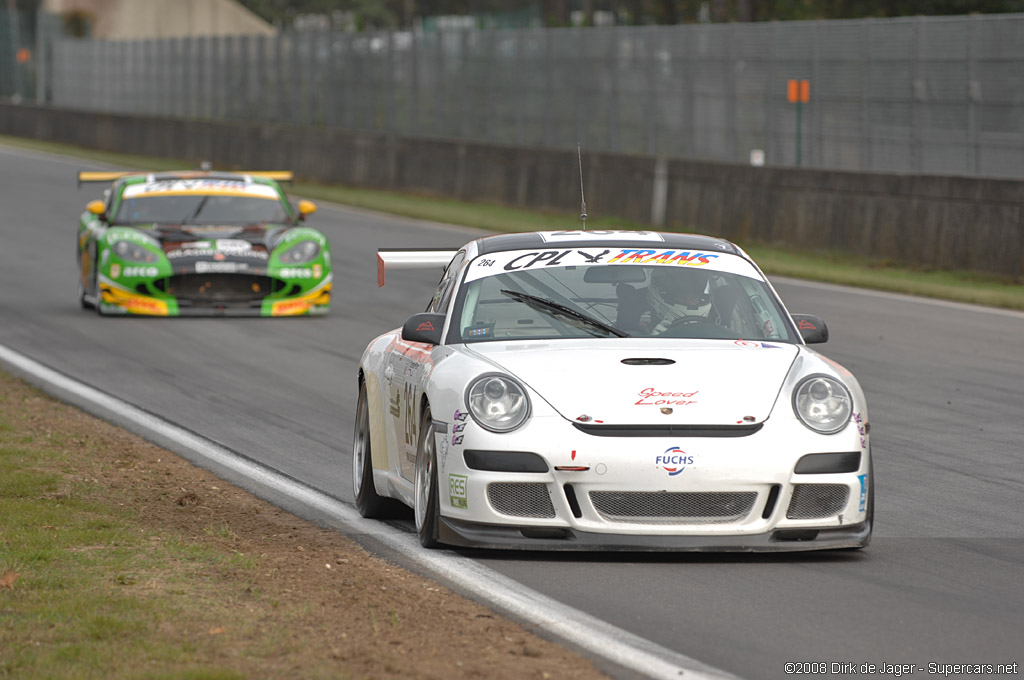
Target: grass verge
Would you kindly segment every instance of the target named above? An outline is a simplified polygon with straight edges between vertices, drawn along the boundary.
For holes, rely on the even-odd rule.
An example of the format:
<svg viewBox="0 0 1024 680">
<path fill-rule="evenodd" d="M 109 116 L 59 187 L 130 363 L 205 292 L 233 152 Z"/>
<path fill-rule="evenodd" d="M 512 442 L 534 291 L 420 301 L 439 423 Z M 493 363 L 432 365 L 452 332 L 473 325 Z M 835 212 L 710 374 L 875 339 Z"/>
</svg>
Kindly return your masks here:
<svg viewBox="0 0 1024 680">
<path fill-rule="evenodd" d="M 910 268 L 893 263 L 832 252 L 812 252 L 757 243 L 740 243 L 769 275 L 783 276 L 1024 311 L 1024 285 L 1001 277 L 972 272 L 927 270 Z M 296 182 L 293 188 L 294 193 L 305 197 L 414 218 L 473 227 L 500 232 L 579 228 L 579 220 L 567 213 L 529 210 L 488 203 L 471 203 L 430 196 L 301 182 Z M 168 170 L 194 166 L 196 162 L 162 159 L 97 151 L 42 141 L 0 136 L 0 143 L 22 148 L 76 156 L 123 167 Z M 592 218 L 586 222 L 589 229 L 651 228 L 619 219 Z M 694 225 L 692 231 L 701 232 L 700 225 Z"/>
<path fill-rule="evenodd" d="M 590 680 L 605 678 L 590 662 L 425 579 L 376 558 L 336 531 L 317 527 L 256 498 L 148 442 L 53 399 L 0 370 L 0 678 L 98 679 L 129 678 L 228 680 L 238 678 L 384 678 L 498 678 L 572 678 Z"/>
</svg>

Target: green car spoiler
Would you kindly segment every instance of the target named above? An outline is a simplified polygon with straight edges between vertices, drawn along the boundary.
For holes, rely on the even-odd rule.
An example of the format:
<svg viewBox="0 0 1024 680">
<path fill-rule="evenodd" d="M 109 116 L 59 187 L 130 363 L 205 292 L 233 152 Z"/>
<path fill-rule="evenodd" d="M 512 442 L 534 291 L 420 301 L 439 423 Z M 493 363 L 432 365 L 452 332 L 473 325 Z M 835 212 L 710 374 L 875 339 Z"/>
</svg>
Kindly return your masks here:
<svg viewBox="0 0 1024 680">
<path fill-rule="evenodd" d="M 241 178 L 245 176 L 265 178 L 281 182 L 293 182 L 293 175 L 292 171 L 236 171 L 232 172 L 192 170 L 178 171 L 164 171 L 156 172 L 140 170 L 133 171 L 78 171 L 78 182 L 79 186 L 85 183 L 109 183 L 126 176 L 161 175 L 168 178 L 190 179 L 207 178 Z"/>
</svg>

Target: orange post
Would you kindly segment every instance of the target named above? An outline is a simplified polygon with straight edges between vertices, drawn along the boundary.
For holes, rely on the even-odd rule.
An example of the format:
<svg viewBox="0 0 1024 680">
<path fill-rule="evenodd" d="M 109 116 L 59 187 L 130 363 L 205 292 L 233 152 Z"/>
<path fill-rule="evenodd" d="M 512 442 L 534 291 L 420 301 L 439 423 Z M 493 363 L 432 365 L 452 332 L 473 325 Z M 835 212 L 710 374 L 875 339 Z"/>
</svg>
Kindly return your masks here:
<svg viewBox="0 0 1024 680">
<path fill-rule="evenodd" d="M 790 79 L 787 83 L 787 98 L 789 102 L 796 104 L 796 166 L 801 165 L 801 141 L 802 133 L 801 129 L 802 115 L 802 103 L 807 103 L 809 100 L 809 81 L 805 79 Z"/>
</svg>

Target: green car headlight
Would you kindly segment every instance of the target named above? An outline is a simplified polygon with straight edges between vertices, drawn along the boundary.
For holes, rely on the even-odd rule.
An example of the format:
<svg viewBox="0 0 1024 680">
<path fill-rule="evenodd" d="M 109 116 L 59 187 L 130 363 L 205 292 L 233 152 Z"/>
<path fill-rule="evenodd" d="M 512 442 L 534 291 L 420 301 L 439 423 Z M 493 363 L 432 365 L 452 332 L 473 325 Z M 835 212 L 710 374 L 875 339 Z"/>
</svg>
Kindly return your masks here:
<svg viewBox="0 0 1024 680">
<path fill-rule="evenodd" d="M 281 262 L 288 264 L 297 264 L 306 263 L 317 257 L 321 251 L 321 247 L 318 242 L 306 240 L 298 243 L 291 247 L 281 255 Z"/>
<path fill-rule="evenodd" d="M 801 381 L 793 392 L 793 405 L 794 411 L 803 424 L 814 431 L 824 434 L 831 434 L 842 430 L 849 421 L 852 411 L 852 399 L 846 387 L 836 379 L 823 375 L 812 375 Z"/>
<path fill-rule="evenodd" d="M 466 399 L 471 414 L 476 422 L 483 428 L 493 432 L 509 432 L 521 426 L 530 415 L 530 403 L 525 390 L 519 383 L 507 376 L 489 373 L 478 378 L 470 384 L 466 394 Z"/>
<path fill-rule="evenodd" d="M 113 243 L 112 248 L 113 252 L 124 261 L 146 263 L 155 262 L 158 258 L 157 254 L 145 248 L 139 243 L 128 240 L 118 240 Z"/>
</svg>

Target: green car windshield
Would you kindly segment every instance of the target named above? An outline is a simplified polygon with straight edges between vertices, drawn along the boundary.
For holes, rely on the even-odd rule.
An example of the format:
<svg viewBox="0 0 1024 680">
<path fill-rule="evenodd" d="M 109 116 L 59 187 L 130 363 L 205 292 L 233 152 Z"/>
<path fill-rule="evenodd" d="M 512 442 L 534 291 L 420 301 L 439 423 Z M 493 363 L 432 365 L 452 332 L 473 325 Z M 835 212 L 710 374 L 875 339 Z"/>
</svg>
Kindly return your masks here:
<svg viewBox="0 0 1024 680">
<path fill-rule="evenodd" d="M 113 219 L 114 224 L 197 224 L 201 225 L 283 223 L 292 221 L 280 200 L 255 196 L 216 194 L 192 194 L 139 196 L 123 199 Z"/>
</svg>

